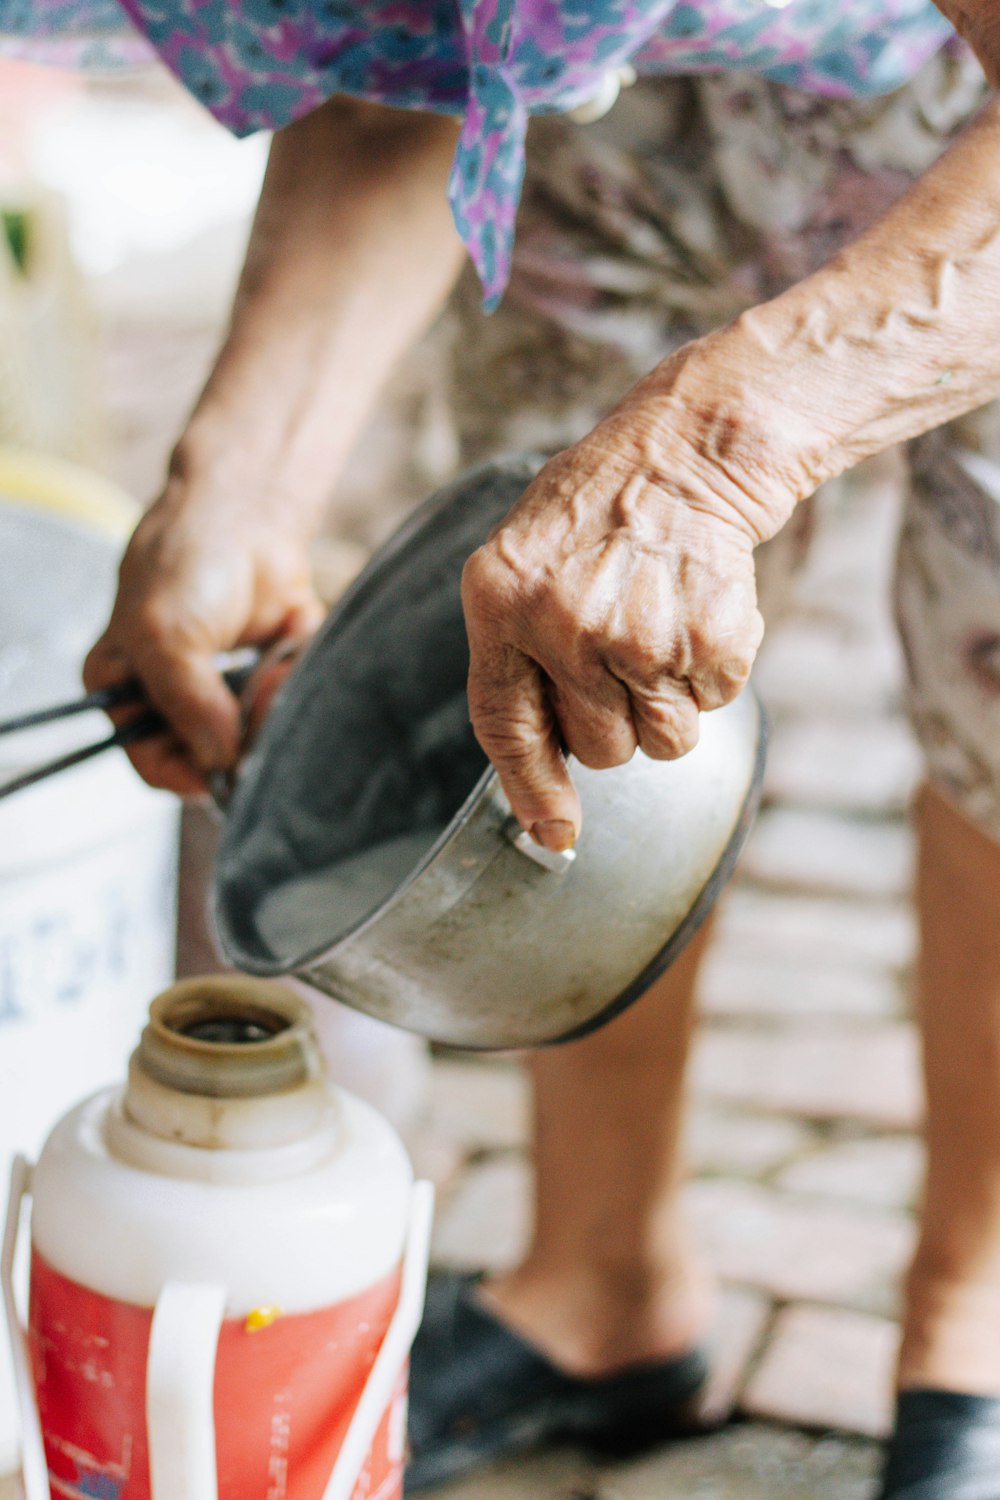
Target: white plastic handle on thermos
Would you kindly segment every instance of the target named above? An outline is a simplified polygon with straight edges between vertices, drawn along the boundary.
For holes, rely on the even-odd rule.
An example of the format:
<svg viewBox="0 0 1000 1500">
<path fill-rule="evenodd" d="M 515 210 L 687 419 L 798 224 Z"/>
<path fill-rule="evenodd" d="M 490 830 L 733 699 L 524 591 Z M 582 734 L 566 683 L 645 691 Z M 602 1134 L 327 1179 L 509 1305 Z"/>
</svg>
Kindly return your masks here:
<svg viewBox="0 0 1000 1500">
<path fill-rule="evenodd" d="M 435 1189 L 429 1181 L 419 1181 L 412 1189 L 410 1221 L 403 1260 L 399 1300 L 340 1449 L 323 1500 L 351 1500 L 366 1457 L 411 1347 L 423 1314 L 429 1260 Z"/>
<path fill-rule="evenodd" d="M 13 1161 L 10 1179 L 10 1188 L 0 1264 L 0 1270 L 21 1429 L 22 1489 L 24 1500 L 50 1500 L 47 1465 L 28 1353 L 27 1336 L 17 1304 L 14 1285 L 14 1267 L 23 1206 L 31 1187 L 31 1166 L 25 1157 L 18 1155 Z"/>
<path fill-rule="evenodd" d="M 158 1300 L 151 1333 L 147 1373 L 147 1420 L 149 1435 L 152 1500 L 218 1500 L 212 1394 L 217 1341 L 225 1304 L 225 1289 L 168 1283 Z M 47 1466 L 25 1334 L 14 1289 L 14 1268 L 23 1207 L 30 1192 L 31 1167 L 20 1155 L 13 1164 L 0 1267 L 21 1428 L 23 1500 L 51 1500 Z"/>
<path fill-rule="evenodd" d="M 147 1419 L 152 1500 L 218 1500 L 213 1395 L 217 1346 L 225 1309 L 224 1287 L 173 1282 L 165 1284 L 154 1310 L 147 1366 Z M 435 1192 L 428 1181 L 414 1184 L 399 1300 L 338 1454 L 323 1500 L 351 1500 L 363 1465 L 407 1357 L 423 1313 Z M 14 1264 L 24 1202 L 30 1191 L 31 1167 L 24 1157 L 17 1157 L 13 1165 L 0 1268 L 22 1432 L 22 1479 L 24 1500 L 50 1500 L 47 1466 L 24 1329 L 14 1292 Z"/>
<path fill-rule="evenodd" d="M 217 1500 L 217 1474 L 213 1406 L 214 1369 L 225 1304 L 224 1287 L 175 1283 L 164 1286 L 154 1311 L 147 1370 L 147 1416 L 152 1500 Z M 398 1303 L 337 1456 L 323 1500 L 351 1500 L 365 1460 L 415 1336 L 423 1311 L 433 1214 L 434 1188 L 426 1181 L 414 1185 Z"/>
<path fill-rule="evenodd" d="M 213 1396 L 218 1340 L 225 1312 L 226 1290 L 220 1285 L 167 1282 L 160 1292 L 153 1315 L 147 1361 L 146 1410 L 152 1500 L 217 1500 L 218 1491 Z"/>
</svg>

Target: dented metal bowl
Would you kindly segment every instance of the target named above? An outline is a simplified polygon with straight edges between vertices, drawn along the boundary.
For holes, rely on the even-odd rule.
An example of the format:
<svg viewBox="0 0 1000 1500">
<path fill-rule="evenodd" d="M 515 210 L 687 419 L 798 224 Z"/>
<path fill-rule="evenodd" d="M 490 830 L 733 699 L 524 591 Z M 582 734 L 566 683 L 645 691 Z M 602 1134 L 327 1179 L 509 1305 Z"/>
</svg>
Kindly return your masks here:
<svg viewBox="0 0 1000 1500">
<path fill-rule="evenodd" d="M 691 937 L 731 872 L 759 799 L 765 736 L 762 712 L 752 691 L 703 718 L 698 747 L 677 762 L 652 761 L 639 752 L 628 765 L 596 772 L 573 763 L 585 821 L 574 859 L 551 858 L 519 834 L 498 781 L 471 733 L 466 704 L 467 645 L 460 600 L 461 568 L 537 472 L 537 460 L 511 458 L 471 471 L 428 502 L 376 557 L 330 616 L 279 694 L 241 771 L 228 810 L 216 868 L 215 918 L 225 955 L 237 966 L 257 975 L 293 974 L 359 1010 L 451 1046 L 481 1049 L 527 1047 L 580 1036 L 620 1011 L 643 992 Z"/>
</svg>

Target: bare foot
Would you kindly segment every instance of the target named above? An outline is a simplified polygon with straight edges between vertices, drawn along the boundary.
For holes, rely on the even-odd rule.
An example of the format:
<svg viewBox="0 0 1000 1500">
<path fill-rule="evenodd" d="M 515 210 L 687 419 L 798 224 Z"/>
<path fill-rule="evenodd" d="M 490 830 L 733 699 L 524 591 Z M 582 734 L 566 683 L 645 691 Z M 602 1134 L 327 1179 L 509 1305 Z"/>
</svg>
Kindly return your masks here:
<svg viewBox="0 0 1000 1500">
<path fill-rule="evenodd" d="M 926 1387 L 980 1395 L 1000 1395 L 1000 1283 L 968 1282 L 927 1274 L 918 1260 L 909 1279 L 903 1342 L 899 1362 L 899 1383 L 901 1388 Z"/>
<path fill-rule="evenodd" d="M 501 1321 L 525 1338 L 565 1373 L 582 1378 L 608 1376 L 627 1367 L 672 1358 L 686 1353 L 703 1340 L 712 1322 L 714 1298 L 710 1277 L 695 1261 L 685 1258 L 670 1268 L 629 1274 L 619 1268 L 612 1277 L 580 1267 L 547 1270 L 527 1264 L 507 1275 L 485 1282 L 479 1291 L 483 1302 Z"/>
</svg>

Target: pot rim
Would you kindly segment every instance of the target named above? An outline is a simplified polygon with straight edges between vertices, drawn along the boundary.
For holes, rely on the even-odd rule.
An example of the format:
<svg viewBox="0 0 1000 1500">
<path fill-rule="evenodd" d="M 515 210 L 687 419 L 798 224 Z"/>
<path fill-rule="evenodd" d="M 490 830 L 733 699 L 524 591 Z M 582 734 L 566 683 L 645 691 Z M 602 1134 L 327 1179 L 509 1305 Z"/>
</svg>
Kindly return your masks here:
<svg viewBox="0 0 1000 1500">
<path fill-rule="evenodd" d="M 460 806 L 417 862 L 373 910 L 341 935 L 290 958 L 267 957 L 247 950 L 228 921 L 219 877 L 225 848 L 225 833 L 211 896 L 215 923 L 226 957 L 248 973 L 265 978 L 295 975 L 336 996 L 335 975 L 327 975 L 329 985 L 320 982 L 318 972 L 334 964 L 347 945 L 363 944 L 376 924 L 409 901 L 413 889 L 430 868 L 440 864 L 464 829 L 489 800 L 510 812 L 495 769 L 488 763 Z M 599 1010 L 566 1031 L 530 1044 L 544 1046 L 583 1037 L 626 1009 L 666 970 L 698 930 L 733 873 L 752 826 L 761 799 L 768 735 L 765 711 L 750 682 L 740 696 L 750 698 L 756 720 L 754 759 L 744 796 L 719 859 L 683 917 L 639 974 Z M 310 670 L 329 641 L 383 584 L 384 576 L 416 536 L 455 504 L 453 487 L 423 503 L 377 553 L 337 603 L 274 702 L 248 766 L 253 776 L 252 797 L 259 786 L 265 766 L 271 771 L 282 728 L 308 699 Z M 482 464 L 464 478 L 506 464 L 508 473 L 527 484 L 542 460 L 519 455 Z M 470 881 L 470 888 L 507 848 L 506 841 L 497 837 L 493 854 L 485 858 Z M 508 1039 L 496 1043 L 462 1042 L 467 1051 L 507 1050 L 519 1044 Z M 238 781 L 235 796 L 247 785 Z"/>
<path fill-rule="evenodd" d="M 468 824 L 481 805 L 491 797 L 502 796 L 496 771 L 488 766 L 451 820 L 421 858 L 374 910 L 333 941 L 291 960 L 266 959 L 246 951 L 223 923 L 218 888 L 214 891 L 213 904 L 216 926 L 227 956 L 250 975 L 272 978 L 290 974 L 301 974 L 332 957 L 343 945 L 365 935 L 370 927 L 398 905 L 423 873 L 446 852 L 454 839 Z M 502 852 L 503 845 L 498 841 L 494 859 Z"/>
<path fill-rule="evenodd" d="M 397 563 L 401 554 L 429 524 L 455 506 L 454 484 L 424 500 L 376 552 L 334 605 L 323 624 L 306 647 L 287 682 L 280 688 L 247 761 L 247 770 L 258 784 L 281 739 L 280 726 L 294 716 L 308 694 L 307 682 L 310 669 L 329 640 L 381 584 L 385 571 Z M 268 959 L 250 953 L 236 936 L 227 919 L 219 877 L 226 836 L 226 817 L 212 889 L 211 908 L 214 924 L 226 957 L 251 975 L 270 978 L 299 972 L 330 957 L 342 944 L 365 933 L 369 927 L 395 906 L 417 879 L 444 851 L 448 843 L 469 821 L 487 797 L 503 798 L 496 770 L 487 762 L 481 775 L 445 827 L 411 871 L 373 911 L 331 943 L 323 944 L 292 960 Z M 527 486 L 545 462 L 544 454 L 506 454 L 475 466 L 460 477 L 466 479 L 499 470 Z M 229 814 L 247 780 L 237 771 L 236 783 L 224 813 Z"/>
<path fill-rule="evenodd" d="M 749 682 L 741 691 L 752 696 L 758 714 L 758 731 L 754 766 L 739 816 L 720 858 L 686 915 L 670 935 L 660 950 L 643 969 L 612 1001 L 585 1021 L 538 1045 L 551 1046 L 580 1039 L 612 1020 L 639 999 L 671 965 L 699 930 L 732 876 L 755 821 L 762 797 L 769 735 L 767 713 Z M 502 1050 L 486 1047 L 477 1047 L 469 1050 L 483 1051 Z"/>
</svg>

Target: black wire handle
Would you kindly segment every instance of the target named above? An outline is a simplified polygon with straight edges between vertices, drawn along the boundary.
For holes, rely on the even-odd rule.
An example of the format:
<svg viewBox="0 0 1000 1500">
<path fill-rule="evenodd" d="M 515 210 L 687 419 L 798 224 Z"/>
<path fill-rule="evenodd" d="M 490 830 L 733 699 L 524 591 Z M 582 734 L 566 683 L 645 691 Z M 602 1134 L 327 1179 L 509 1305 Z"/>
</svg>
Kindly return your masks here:
<svg viewBox="0 0 1000 1500">
<path fill-rule="evenodd" d="M 148 709 L 106 737 L 78 748 L 15 776 L 0 785 L 0 801 L 14 794 L 114 748 L 130 745 L 152 737 L 164 730 L 167 722 L 157 710 Z M 130 681 L 116 687 L 89 694 L 82 698 L 29 713 L 0 723 L 0 737 L 61 720 L 96 709 L 107 709 L 145 701 L 145 695 L 140 684 Z M 260 661 L 261 653 L 257 648 L 248 647 L 222 654 L 215 659 L 220 672 L 231 691 L 238 695 Z"/>
<path fill-rule="evenodd" d="M 148 711 L 104 739 L 79 748 L 13 777 L 0 785 L 0 801 L 14 794 L 79 764 L 112 748 L 132 744 L 160 733 L 165 727 L 165 721 L 162 715 L 155 711 Z"/>
<path fill-rule="evenodd" d="M 129 681 L 116 687 L 95 691 L 79 699 L 65 703 L 53 705 L 5 720 L 0 720 L 0 737 L 30 729 L 94 710 L 107 710 L 141 701 L 144 695 L 141 687 L 137 682 Z"/>
<path fill-rule="evenodd" d="M 95 710 L 104 711 L 144 701 L 146 692 L 137 680 L 129 680 L 113 687 L 97 690 L 80 698 L 32 711 L 0 722 L 0 737 L 27 730 Z M 238 693 L 261 659 L 261 651 L 255 647 L 245 647 L 219 654 L 215 659 L 215 664 L 231 689 Z"/>
</svg>

